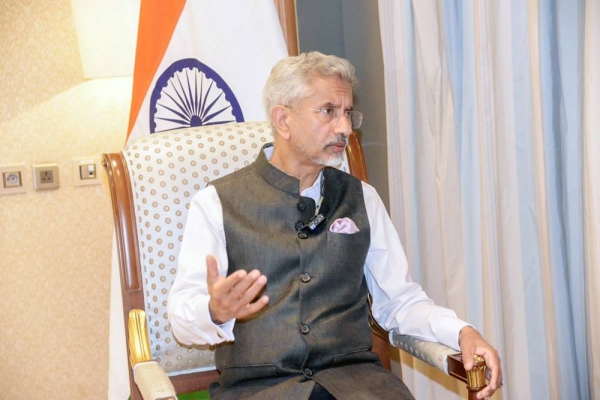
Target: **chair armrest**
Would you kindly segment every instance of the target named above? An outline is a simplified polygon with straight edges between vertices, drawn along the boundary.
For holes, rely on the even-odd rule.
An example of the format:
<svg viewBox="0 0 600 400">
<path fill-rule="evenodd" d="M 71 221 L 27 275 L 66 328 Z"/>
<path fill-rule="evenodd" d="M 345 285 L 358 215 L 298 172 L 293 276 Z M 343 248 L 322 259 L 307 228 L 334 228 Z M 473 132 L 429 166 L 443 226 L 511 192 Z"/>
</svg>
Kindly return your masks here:
<svg viewBox="0 0 600 400">
<path fill-rule="evenodd" d="M 392 331 L 391 331 L 389 335 L 390 342 L 393 346 L 401 349 L 419 359 L 439 370 L 443 371 L 446 374 L 450 375 L 448 367 L 448 356 L 458 354 L 456 350 L 437 342 L 432 342 L 424 341 L 408 335 L 400 335 Z"/>
<path fill-rule="evenodd" d="M 175 400 L 177 399 L 174 387 L 166 373 L 155 361 L 149 361 L 145 362 L 139 363 L 134 366 L 134 379 L 144 400 Z"/>
<path fill-rule="evenodd" d="M 372 332 L 377 336 L 387 341 L 395 347 L 399 348 L 450 376 L 451 376 L 467 384 L 467 388 L 469 392 L 469 399 L 475 399 L 477 392 L 481 391 L 486 385 L 485 373 L 486 365 L 484 359 L 476 354 L 474 357 L 474 366 L 470 371 L 466 371 L 462 362 L 462 355 L 455 350 L 447 346 L 437 342 L 430 342 L 418 339 L 412 336 L 396 334 L 393 330 L 388 333 L 375 321 L 371 311 L 372 299 L 370 295 L 368 296 L 369 310 L 369 324 Z"/>
<path fill-rule="evenodd" d="M 475 393 L 481 390 L 487 385 L 485 377 L 485 372 L 486 364 L 482 357 L 476 355 L 474 366 L 470 371 L 465 371 L 462 361 L 462 356 L 454 349 L 440 343 L 424 341 L 408 335 L 400 335 L 392 331 L 389 334 L 390 343 L 394 346 L 403 350 L 439 370 L 467 384 L 468 391 Z"/>
<path fill-rule="evenodd" d="M 144 400 L 175 400 L 177 399 L 174 387 L 166 373 L 152 358 L 146 320 L 144 311 L 137 309 L 132 309 L 129 314 L 128 326 L 129 340 L 130 363 L 133 369 L 134 380 Z"/>
</svg>

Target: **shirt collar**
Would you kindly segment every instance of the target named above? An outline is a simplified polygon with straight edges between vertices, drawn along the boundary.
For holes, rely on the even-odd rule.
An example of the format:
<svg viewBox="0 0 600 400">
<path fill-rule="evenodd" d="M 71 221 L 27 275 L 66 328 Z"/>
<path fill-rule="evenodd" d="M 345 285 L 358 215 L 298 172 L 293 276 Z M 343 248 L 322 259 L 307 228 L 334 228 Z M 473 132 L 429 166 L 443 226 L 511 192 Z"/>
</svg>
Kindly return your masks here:
<svg viewBox="0 0 600 400">
<path fill-rule="evenodd" d="M 272 143 L 268 143 L 261 148 L 263 150 L 257 159 L 259 170 L 259 172 L 267 182 L 280 189 L 291 193 L 298 194 L 299 188 L 299 180 L 296 178 L 278 169 L 268 162 L 272 157 L 274 148 Z M 321 188 L 323 171 L 322 169 L 312 186 L 302 191 L 299 195 L 311 198 L 317 203 L 321 195 Z M 264 158 L 260 156 L 263 155 L 268 165 L 262 165 L 259 159 Z M 294 190 L 288 190 L 295 186 Z"/>
</svg>

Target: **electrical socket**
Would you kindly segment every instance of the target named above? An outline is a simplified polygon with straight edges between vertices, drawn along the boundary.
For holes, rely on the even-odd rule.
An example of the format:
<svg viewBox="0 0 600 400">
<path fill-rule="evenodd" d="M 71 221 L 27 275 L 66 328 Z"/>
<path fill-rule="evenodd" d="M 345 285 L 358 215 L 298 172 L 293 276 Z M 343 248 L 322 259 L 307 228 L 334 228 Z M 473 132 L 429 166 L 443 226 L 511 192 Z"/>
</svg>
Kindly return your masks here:
<svg viewBox="0 0 600 400">
<path fill-rule="evenodd" d="M 46 184 L 50 184 L 54 183 L 54 175 L 53 170 L 49 169 L 47 170 L 43 170 L 39 171 L 41 183 Z"/>
<path fill-rule="evenodd" d="M 41 164 L 33 165 L 33 170 L 34 186 L 35 190 L 48 190 L 55 189 L 59 187 L 59 181 L 58 164 L 53 163 L 51 164 Z"/>
<path fill-rule="evenodd" d="M 3 184 L 4 188 L 21 187 L 22 185 L 22 180 L 20 171 L 12 171 L 8 172 L 4 172 L 2 175 L 3 179 Z"/>
<path fill-rule="evenodd" d="M 18 165 L 9 165 L 0 167 L 0 177 L 2 181 L 0 184 L 0 195 L 7 194 L 22 193 L 27 191 L 27 179 L 28 172 L 26 166 L 22 164 Z"/>
</svg>

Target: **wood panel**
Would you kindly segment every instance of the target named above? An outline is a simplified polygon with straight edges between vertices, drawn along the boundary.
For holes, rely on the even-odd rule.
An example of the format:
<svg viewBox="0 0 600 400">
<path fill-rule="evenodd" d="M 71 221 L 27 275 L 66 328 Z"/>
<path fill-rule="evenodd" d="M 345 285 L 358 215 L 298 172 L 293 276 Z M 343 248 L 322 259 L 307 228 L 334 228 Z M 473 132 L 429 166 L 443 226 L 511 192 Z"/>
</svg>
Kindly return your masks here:
<svg viewBox="0 0 600 400">
<path fill-rule="evenodd" d="M 295 4 L 295 0 L 274 0 L 277 10 L 285 41 L 287 46 L 289 56 L 297 56 L 299 51 L 298 40 Z"/>
</svg>

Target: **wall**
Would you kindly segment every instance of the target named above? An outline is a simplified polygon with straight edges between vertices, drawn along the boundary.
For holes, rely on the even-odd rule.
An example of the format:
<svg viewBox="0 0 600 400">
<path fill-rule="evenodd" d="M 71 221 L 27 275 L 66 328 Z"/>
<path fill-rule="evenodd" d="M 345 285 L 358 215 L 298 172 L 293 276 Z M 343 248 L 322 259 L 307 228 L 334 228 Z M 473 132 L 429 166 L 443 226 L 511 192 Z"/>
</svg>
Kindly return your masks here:
<svg viewBox="0 0 600 400">
<path fill-rule="evenodd" d="M 33 163 L 54 162 L 59 164 L 60 186 L 59 190 L 36 192 L 30 185 L 26 193 L 0 196 L 0 324 L 0 397 L 20 399 L 106 399 L 108 360 L 108 325 L 112 216 L 106 184 L 74 188 L 71 167 L 71 158 L 95 156 L 121 148 L 125 138 L 131 89 L 131 79 L 124 78 L 83 81 L 70 1 L 0 0 L 0 32 L 0 74 L 3 78 L 0 93 L 0 164 L 24 163 L 29 169 Z"/>
<path fill-rule="evenodd" d="M 302 0 L 296 2 L 299 45 L 301 52 L 317 50 L 326 54 L 333 54 L 348 59 L 355 67 L 360 84 L 355 93 L 355 109 L 364 113 L 364 120 L 359 132 L 367 164 L 370 183 L 376 188 L 385 204 L 389 207 L 389 197 L 387 163 L 387 149 L 383 63 L 378 14 L 378 2 L 370 0 Z"/>
</svg>

